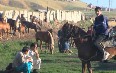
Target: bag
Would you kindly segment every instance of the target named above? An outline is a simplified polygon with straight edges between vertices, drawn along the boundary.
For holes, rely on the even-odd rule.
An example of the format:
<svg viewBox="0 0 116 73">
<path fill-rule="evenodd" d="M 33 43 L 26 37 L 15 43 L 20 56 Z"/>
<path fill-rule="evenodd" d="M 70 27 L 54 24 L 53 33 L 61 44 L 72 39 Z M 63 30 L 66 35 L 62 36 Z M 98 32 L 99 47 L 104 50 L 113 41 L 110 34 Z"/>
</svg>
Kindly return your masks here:
<svg viewBox="0 0 116 73">
<path fill-rule="evenodd" d="M 12 68 L 12 63 L 8 63 L 10 64 L 6 67 L 6 70 L 11 70 Z"/>
</svg>

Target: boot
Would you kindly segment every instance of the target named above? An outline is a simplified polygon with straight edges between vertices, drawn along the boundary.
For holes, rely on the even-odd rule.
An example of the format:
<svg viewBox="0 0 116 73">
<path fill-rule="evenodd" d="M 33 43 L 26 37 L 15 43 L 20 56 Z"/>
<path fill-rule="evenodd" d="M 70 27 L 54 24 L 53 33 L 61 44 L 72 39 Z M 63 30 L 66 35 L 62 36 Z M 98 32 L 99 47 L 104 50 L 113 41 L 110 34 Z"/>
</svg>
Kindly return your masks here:
<svg viewBox="0 0 116 73">
<path fill-rule="evenodd" d="M 103 61 L 108 59 L 108 58 L 110 54 L 104 50 L 103 49 L 104 55 L 102 61 L 103 59 Z"/>
</svg>

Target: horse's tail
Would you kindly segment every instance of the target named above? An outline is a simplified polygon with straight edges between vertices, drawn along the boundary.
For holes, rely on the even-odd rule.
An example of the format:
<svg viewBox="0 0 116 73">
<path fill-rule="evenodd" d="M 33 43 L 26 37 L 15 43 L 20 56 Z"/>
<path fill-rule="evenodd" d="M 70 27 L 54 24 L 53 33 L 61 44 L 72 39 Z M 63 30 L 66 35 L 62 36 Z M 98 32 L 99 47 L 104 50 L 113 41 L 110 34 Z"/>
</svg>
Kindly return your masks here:
<svg viewBox="0 0 116 73">
<path fill-rule="evenodd" d="M 48 32 L 50 36 L 50 38 L 51 48 L 54 49 L 54 40 L 52 35 L 48 30 Z"/>
</svg>

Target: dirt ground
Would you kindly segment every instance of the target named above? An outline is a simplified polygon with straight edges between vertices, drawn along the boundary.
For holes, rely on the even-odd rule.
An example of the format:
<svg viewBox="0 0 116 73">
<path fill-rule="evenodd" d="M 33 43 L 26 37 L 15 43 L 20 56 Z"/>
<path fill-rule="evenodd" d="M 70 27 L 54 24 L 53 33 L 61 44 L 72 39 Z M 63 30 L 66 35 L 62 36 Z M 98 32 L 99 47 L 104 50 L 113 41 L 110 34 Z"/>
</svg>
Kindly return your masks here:
<svg viewBox="0 0 116 73">
<path fill-rule="evenodd" d="M 4 37 L 0 40 L 2 42 L 8 41 L 19 40 L 26 40 L 35 39 L 35 31 L 31 29 L 29 33 L 25 33 L 24 36 L 22 34 L 20 38 L 19 39 L 19 34 L 20 33 L 16 32 L 16 36 L 13 35 L 12 38 L 10 33 L 9 38 L 7 41 L 6 34 L 2 36 Z M 55 40 L 57 40 L 57 30 L 53 30 L 54 41 Z"/>
</svg>

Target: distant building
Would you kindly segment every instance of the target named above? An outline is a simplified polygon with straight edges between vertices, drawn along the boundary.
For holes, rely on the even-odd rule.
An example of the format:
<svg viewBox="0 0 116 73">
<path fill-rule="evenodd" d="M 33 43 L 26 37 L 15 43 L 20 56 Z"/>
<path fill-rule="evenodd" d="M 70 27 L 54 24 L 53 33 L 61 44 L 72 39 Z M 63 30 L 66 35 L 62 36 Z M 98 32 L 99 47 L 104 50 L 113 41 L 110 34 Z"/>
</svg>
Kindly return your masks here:
<svg viewBox="0 0 116 73">
<path fill-rule="evenodd" d="M 97 6 L 95 6 L 90 3 L 91 4 L 88 4 L 87 8 L 88 7 L 92 9 L 96 7 Z"/>
</svg>

